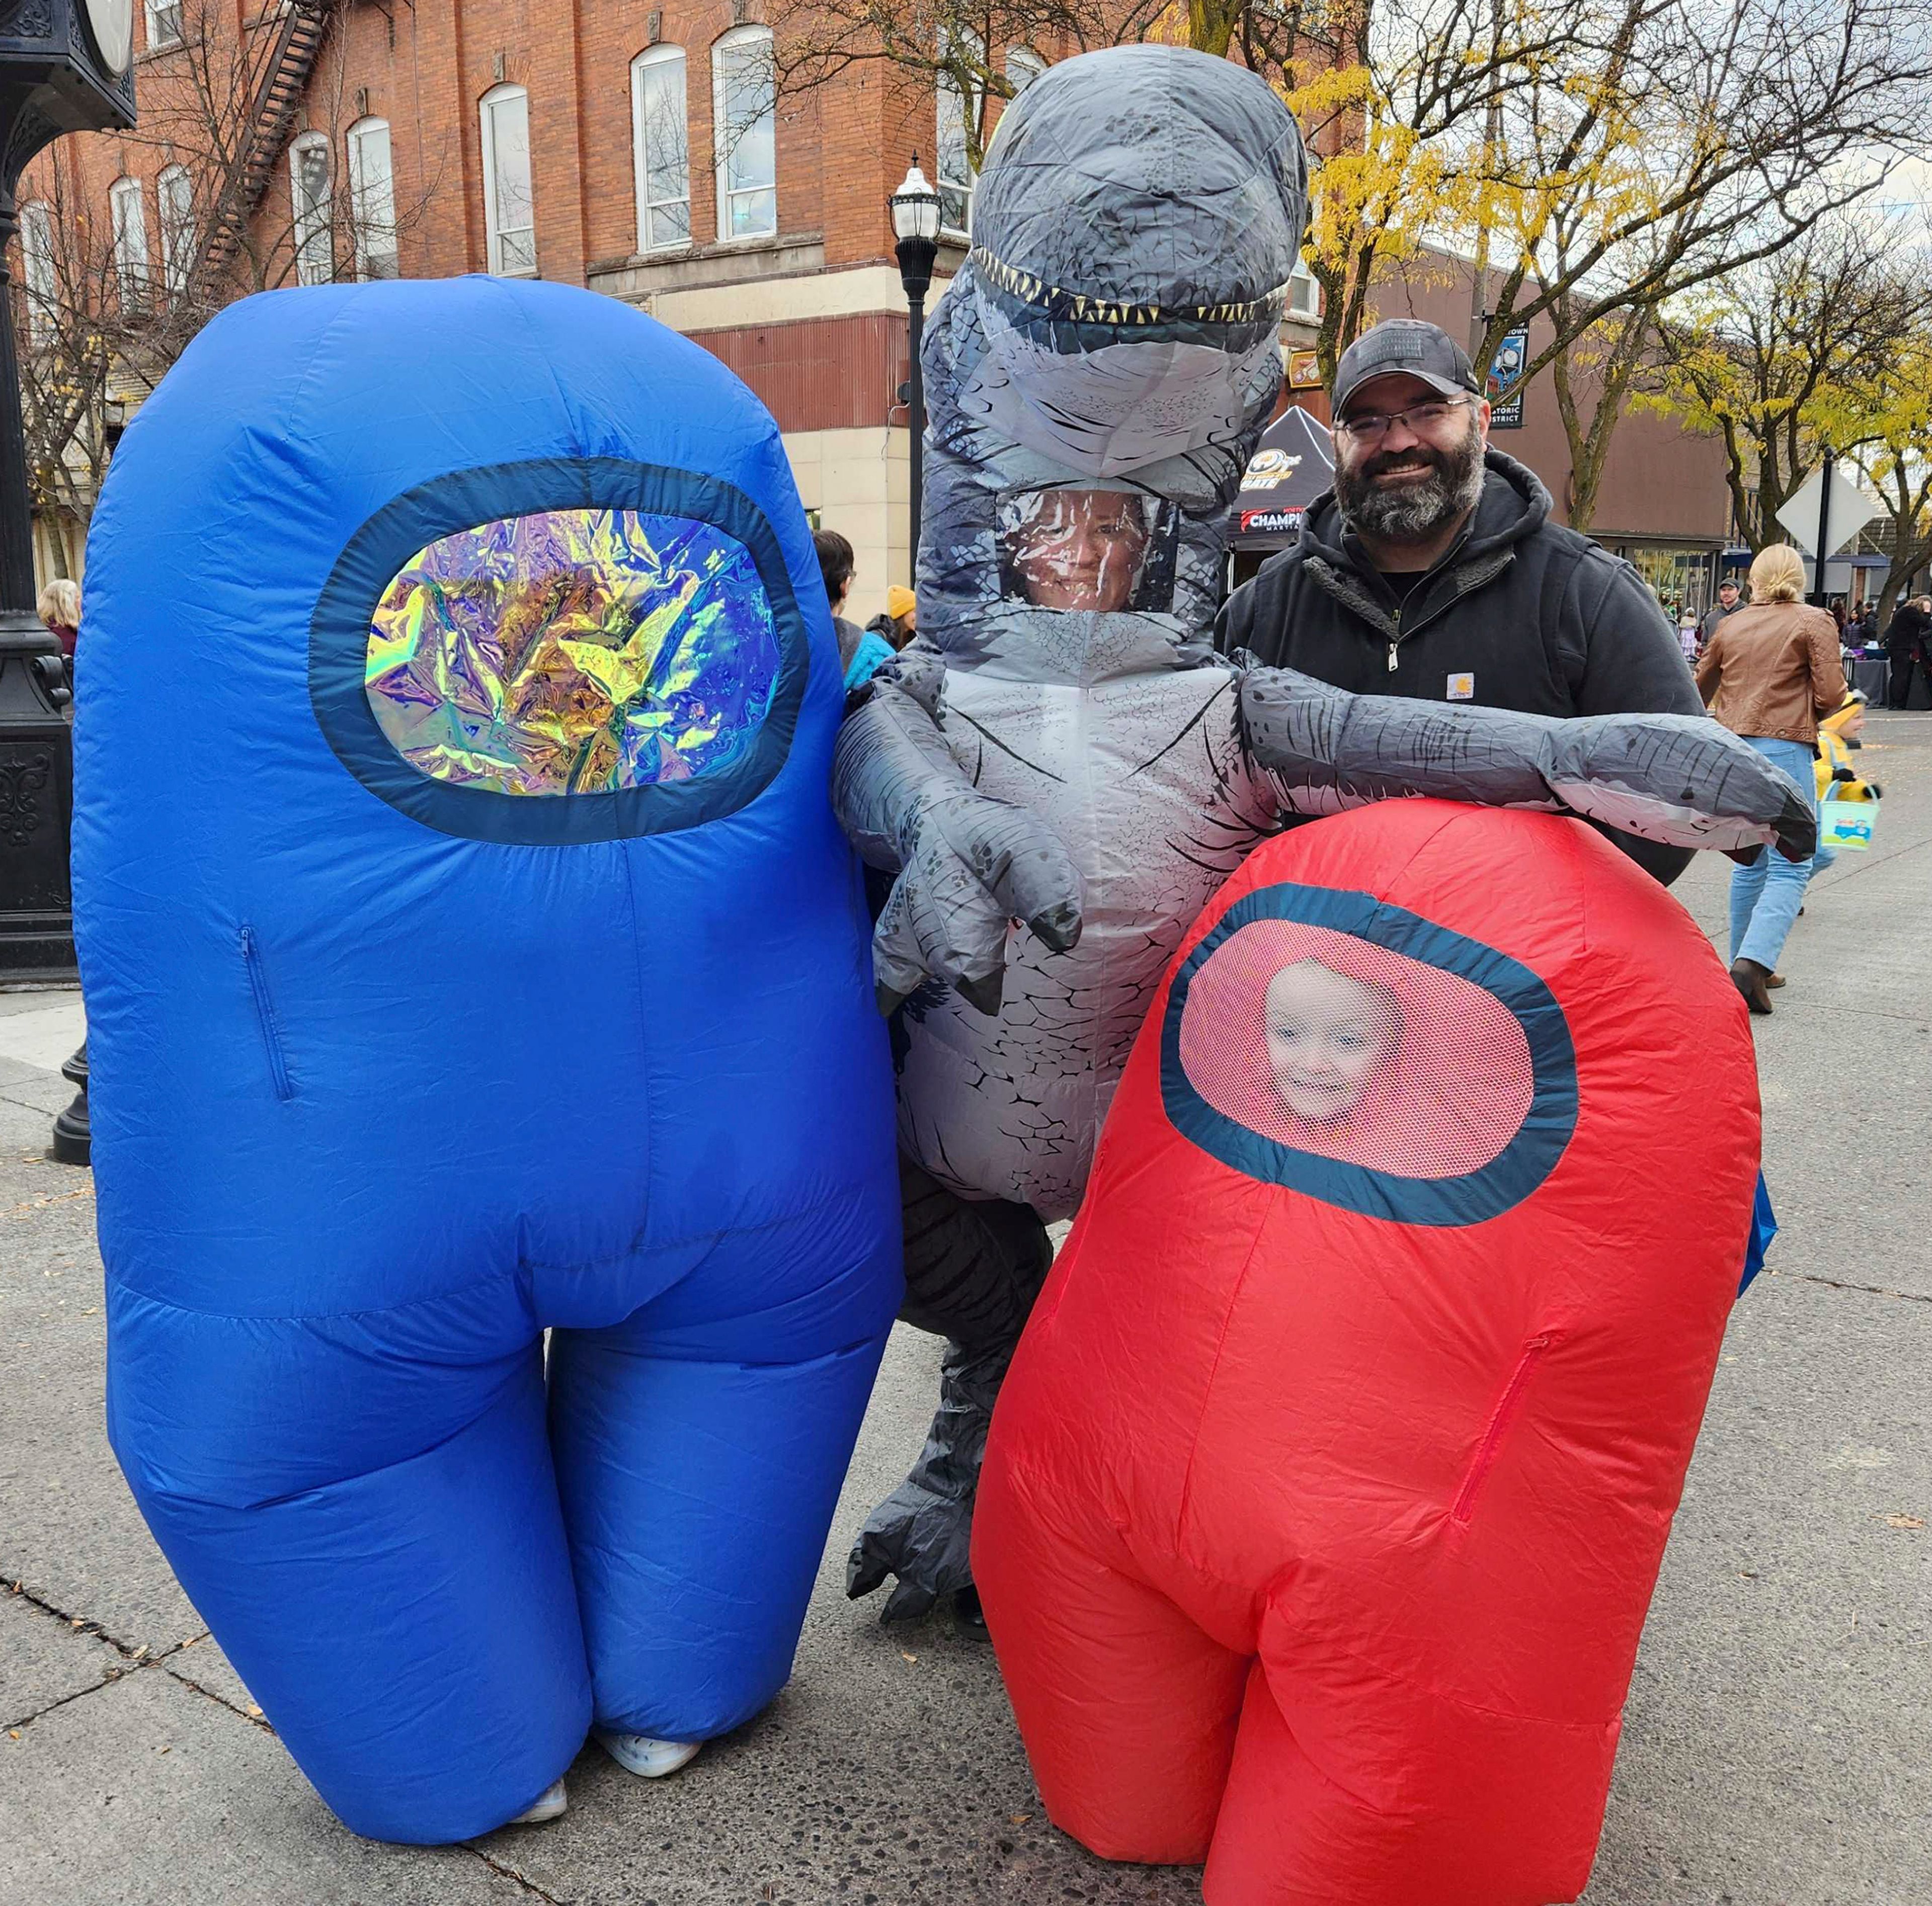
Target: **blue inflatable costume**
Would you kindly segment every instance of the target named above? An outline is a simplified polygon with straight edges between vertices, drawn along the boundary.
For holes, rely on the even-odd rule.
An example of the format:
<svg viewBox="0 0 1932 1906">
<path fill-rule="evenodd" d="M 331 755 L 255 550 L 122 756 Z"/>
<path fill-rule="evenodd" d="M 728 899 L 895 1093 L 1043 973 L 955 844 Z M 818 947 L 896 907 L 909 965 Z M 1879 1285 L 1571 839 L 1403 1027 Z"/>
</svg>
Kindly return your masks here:
<svg viewBox="0 0 1932 1906">
<path fill-rule="evenodd" d="M 839 1487 L 901 1291 L 890 1066 L 872 995 L 861 889 L 827 798 L 840 677 L 818 564 L 772 421 L 711 355 L 620 304 L 581 291 L 477 280 L 278 292 L 232 308 L 203 333 L 130 428 L 93 524 L 78 726 L 74 862 L 110 1315 L 109 1431 L 143 1513 L 213 1632 L 323 1798 L 358 1833 L 427 1843 L 475 1836 L 531 1807 L 596 1729 L 688 1743 L 742 1724 L 785 1681 Z"/>
</svg>

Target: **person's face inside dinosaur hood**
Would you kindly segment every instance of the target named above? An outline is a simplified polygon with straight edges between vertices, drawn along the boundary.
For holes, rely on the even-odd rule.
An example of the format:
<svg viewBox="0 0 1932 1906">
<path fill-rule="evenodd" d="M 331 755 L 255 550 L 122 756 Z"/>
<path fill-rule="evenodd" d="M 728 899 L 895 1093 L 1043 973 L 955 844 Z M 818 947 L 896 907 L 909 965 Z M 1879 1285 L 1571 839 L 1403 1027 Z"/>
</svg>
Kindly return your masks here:
<svg viewBox="0 0 1932 1906">
<path fill-rule="evenodd" d="M 1154 497 L 1132 492 L 1100 489 L 1053 488 L 1018 493 L 1004 499 L 1000 512 L 1000 544 L 1005 592 L 1045 610 L 1112 611 L 1166 606 L 1148 600 L 1162 569 L 1171 570 L 1172 511 Z"/>
</svg>

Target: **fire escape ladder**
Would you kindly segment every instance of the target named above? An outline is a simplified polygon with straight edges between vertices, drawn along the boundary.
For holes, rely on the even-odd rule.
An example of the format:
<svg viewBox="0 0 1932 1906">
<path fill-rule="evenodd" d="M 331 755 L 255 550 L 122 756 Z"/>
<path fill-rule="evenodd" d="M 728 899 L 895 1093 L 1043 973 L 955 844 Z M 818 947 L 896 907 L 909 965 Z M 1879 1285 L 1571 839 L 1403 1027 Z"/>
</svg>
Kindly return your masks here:
<svg viewBox="0 0 1932 1906">
<path fill-rule="evenodd" d="M 249 106 L 244 135 L 216 204 L 191 279 L 199 297 L 208 298 L 242 250 L 248 221 L 260 204 L 273 172 L 289 140 L 318 54 L 340 0 L 286 0 L 274 42 Z"/>
</svg>

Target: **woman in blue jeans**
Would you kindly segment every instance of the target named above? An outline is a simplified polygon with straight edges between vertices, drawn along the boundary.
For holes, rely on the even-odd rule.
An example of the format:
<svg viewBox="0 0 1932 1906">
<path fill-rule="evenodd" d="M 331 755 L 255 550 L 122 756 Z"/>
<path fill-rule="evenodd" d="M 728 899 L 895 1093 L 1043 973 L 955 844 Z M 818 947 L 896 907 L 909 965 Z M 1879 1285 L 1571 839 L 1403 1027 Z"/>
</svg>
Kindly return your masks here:
<svg viewBox="0 0 1932 1906">
<path fill-rule="evenodd" d="M 1750 604 L 1719 622 L 1696 667 L 1697 687 L 1714 716 L 1786 772 L 1812 805 L 1817 718 L 1840 706 L 1846 691 L 1837 626 L 1828 612 L 1804 605 L 1804 571 L 1797 550 L 1780 544 L 1760 550 L 1750 568 Z M 1730 895 L 1731 978 L 1753 1013 L 1772 1011 L 1768 992 L 1786 936 L 1802 905 L 1813 865 L 1810 859 L 1790 862 L 1768 847 L 1734 873 Z"/>
</svg>

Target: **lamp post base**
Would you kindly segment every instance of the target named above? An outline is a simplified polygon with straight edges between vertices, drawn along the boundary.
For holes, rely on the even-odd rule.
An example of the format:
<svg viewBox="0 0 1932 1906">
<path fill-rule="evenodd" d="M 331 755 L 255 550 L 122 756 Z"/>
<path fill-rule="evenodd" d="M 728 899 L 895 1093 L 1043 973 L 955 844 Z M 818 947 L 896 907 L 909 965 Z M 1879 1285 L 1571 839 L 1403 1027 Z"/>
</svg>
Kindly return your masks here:
<svg viewBox="0 0 1932 1906">
<path fill-rule="evenodd" d="M 68 862 L 72 787 L 72 754 L 64 664 L 53 637 L 29 611 L 0 610 L 0 983 L 76 978 Z"/>
<path fill-rule="evenodd" d="M 91 1164 L 91 1116 L 88 1101 L 88 1061 L 86 1042 L 62 1065 L 62 1075 L 78 1086 L 77 1095 L 66 1110 L 56 1116 L 52 1128 L 51 1155 L 56 1161 L 85 1167 Z"/>
</svg>

